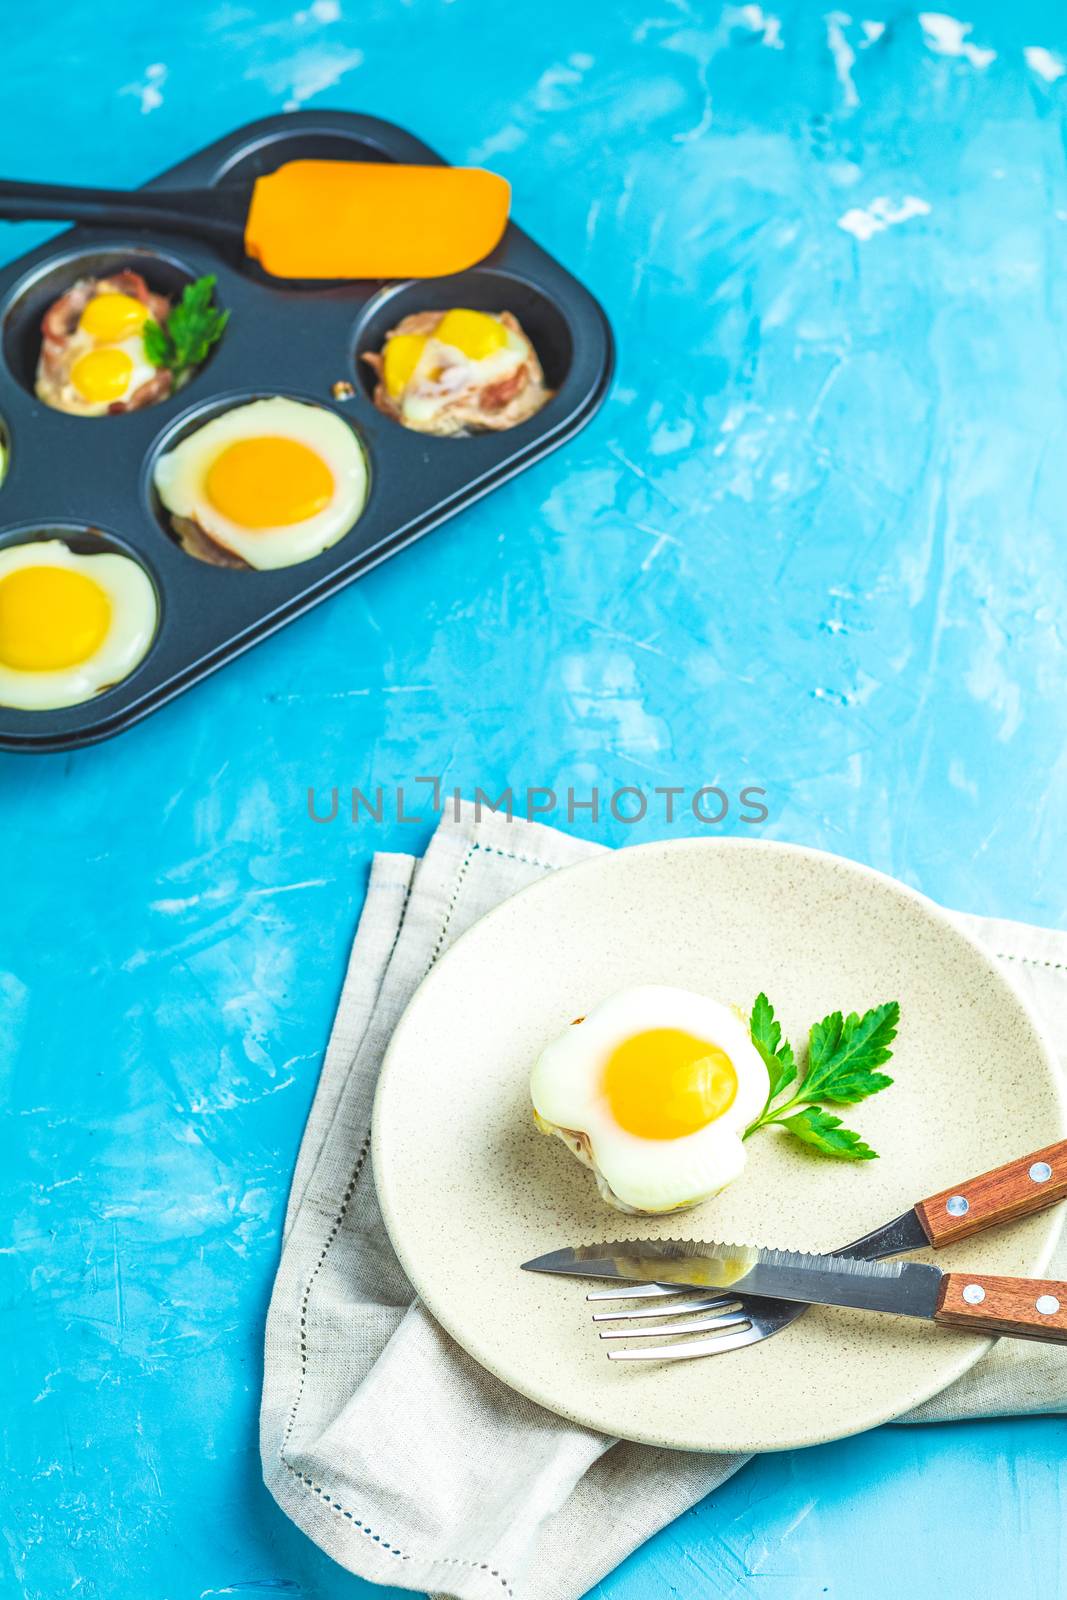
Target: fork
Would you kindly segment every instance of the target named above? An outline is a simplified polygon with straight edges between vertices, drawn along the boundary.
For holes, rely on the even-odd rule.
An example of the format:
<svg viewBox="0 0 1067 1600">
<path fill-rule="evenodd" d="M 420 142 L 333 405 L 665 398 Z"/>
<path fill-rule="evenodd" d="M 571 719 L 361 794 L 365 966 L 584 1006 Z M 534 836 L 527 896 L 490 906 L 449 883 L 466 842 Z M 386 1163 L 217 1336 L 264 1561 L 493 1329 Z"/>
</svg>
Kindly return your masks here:
<svg viewBox="0 0 1067 1600">
<path fill-rule="evenodd" d="M 728 1292 L 696 1297 L 675 1285 L 654 1283 L 610 1288 L 587 1293 L 587 1301 L 603 1303 L 636 1300 L 643 1303 L 593 1312 L 593 1323 L 654 1322 L 660 1325 L 601 1329 L 600 1337 L 605 1340 L 670 1338 L 671 1343 L 608 1349 L 608 1359 L 669 1361 L 715 1355 L 755 1344 L 780 1332 L 810 1308 L 806 1304 Z M 938 1248 L 982 1230 L 1043 1211 L 1067 1196 L 1067 1144 L 1066 1140 L 1011 1162 L 916 1204 L 901 1216 L 831 1253 L 877 1260 L 929 1245 Z"/>
</svg>

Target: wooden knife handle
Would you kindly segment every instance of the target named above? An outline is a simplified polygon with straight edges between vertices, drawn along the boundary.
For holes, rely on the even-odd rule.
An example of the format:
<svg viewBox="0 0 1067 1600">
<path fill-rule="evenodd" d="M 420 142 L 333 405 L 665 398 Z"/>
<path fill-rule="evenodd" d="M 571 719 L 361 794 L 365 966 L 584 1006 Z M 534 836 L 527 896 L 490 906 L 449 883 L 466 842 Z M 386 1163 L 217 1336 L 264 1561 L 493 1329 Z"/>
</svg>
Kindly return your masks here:
<svg viewBox="0 0 1067 1600">
<path fill-rule="evenodd" d="M 1036 1213 L 1067 1197 L 1067 1139 L 1025 1156 L 918 1203 L 914 1208 L 931 1243 L 936 1247 L 947 1245 L 988 1227 Z"/>
<path fill-rule="evenodd" d="M 973 1332 L 1013 1336 L 1067 1344 L 1067 1283 L 1057 1281 L 980 1275 L 954 1272 L 944 1274 L 934 1319 L 937 1324 L 963 1328 Z"/>
</svg>

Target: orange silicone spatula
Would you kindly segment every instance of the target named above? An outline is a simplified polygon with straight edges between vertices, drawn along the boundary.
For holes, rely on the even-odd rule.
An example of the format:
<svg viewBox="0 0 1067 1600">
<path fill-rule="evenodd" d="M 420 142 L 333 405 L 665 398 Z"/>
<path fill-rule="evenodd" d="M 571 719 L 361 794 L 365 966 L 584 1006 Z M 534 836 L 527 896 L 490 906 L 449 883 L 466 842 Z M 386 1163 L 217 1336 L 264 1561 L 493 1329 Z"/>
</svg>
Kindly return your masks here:
<svg viewBox="0 0 1067 1600">
<path fill-rule="evenodd" d="M 498 242 L 507 223 L 510 193 L 506 180 L 484 169 L 297 159 L 258 179 L 252 185 L 189 191 L 161 190 L 117 191 L 0 180 L 0 220 L 73 221 L 176 232 L 203 237 L 232 250 L 241 249 L 274 277 L 307 279 L 432 277 L 461 271 L 484 259 Z"/>
</svg>

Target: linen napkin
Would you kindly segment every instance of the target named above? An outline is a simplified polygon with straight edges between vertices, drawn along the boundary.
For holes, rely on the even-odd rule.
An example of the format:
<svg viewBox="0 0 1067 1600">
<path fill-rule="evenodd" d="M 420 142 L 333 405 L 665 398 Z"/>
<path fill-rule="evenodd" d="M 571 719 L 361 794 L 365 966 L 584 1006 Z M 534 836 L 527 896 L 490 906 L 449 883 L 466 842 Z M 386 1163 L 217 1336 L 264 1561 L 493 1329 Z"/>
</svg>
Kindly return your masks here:
<svg viewBox="0 0 1067 1600">
<path fill-rule="evenodd" d="M 467 1600 L 576 1600 L 635 1548 L 742 1467 L 745 1456 L 684 1454 L 615 1440 L 564 1421 L 511 1391 L 467 1356 L 417 1302 L 385 1235 L 369 1166 L 370 1112 L 378 1070 L 393 1028 L 422 977 L 454 940 L 494 905 L 555 868 L 575 863 L 601 849 L 545 826 L 467 807 L 441 822 L 423 859 L 397 854 L 376 855 L 319 1084 L 297 1161 L 285 1224 L 282 1255 L 267 1320 L 260 1443 L 265 1481 L 280 1506 L 304 1532 L 344 1567 L 375 1583 Z M 905 1419 L 914 1421 L 1067 1410 L 1067 1354 L 1054 1347 L 1005 1339 L 967 1375 Z M 958 921 L 1006 964 L 1067 1058 L 1067 934 L 962 915 Z M 1067 1278 L 1067 1249 L 1062 1241 L 1050 1274 Z"/>
</svg>

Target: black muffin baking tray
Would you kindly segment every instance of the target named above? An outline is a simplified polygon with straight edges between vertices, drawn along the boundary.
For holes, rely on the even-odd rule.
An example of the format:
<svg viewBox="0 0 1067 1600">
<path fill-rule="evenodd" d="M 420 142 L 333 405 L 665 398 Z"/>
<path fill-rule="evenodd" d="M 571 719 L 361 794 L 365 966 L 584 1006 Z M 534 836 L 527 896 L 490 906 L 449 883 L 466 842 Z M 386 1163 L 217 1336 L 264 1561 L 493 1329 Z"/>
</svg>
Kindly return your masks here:
<svg viewBox="0 0 1067 1600">
<path fill-rule="evenodd" d="M 605 396 L 613 364 L 612 332 L 598 303 L 579 282 L 512 223 L 497 249 L 477 267 L 453 277 L 401 282 L 297 283 L 268 278 L 252 261 L 225 258 L 214 246 L 174 235 L 82 227 L 69 230 L 0 271 L 0 421 L 9 461 L 0 490 L 0 548 L 38 538 L 59 538 L 83 552 L 110 549 L 135 558 L 155 584 L 159 608 L 158 632 L 144 660 L 127 678 L 78 706 L 35 712 L 0 707 L 0 749 L 48 751 L 79 747 L 122 730 L 560 444 L 588 422 Z M 334 410 L 356 430 L 366 454 L 370 488 L 362 516 L 340 541 L 308 562 L 272 571 L 227 569 L 200 562 L 180 548 L 152 486 L 156 457 L 201 424 L 235 405 L 275 394 Z M 105 275 L 128 265 L 142 273 L 151 288 L 172 294 L 207 272 L 217 275 L 216 302 L 232 312 L 225 336 L 188 383 L 164 402 L 122 415 L 88 418 L 67 415 L 38 402 L 33 389 L 43 311 L 79 277 Z M 454 307 L 513 312 L 533 342 L 554 395 L 538 414 L 508 431 L 448 439 L 418 434 L 380 413 L 372 403 L 373 376 L 360 356 L 381 347 L 386 331 L 409 312 Z M 307 158 L 437 163 L 441 159 L 417 138 L 391 123 L 360 114 L 304 111 L 247 124 L 146 185 L 153 190 L 251 182 L 289 160 Z M 352 386 L 348 399 L 334 396 L 337 384 Z"/>
</svg>

